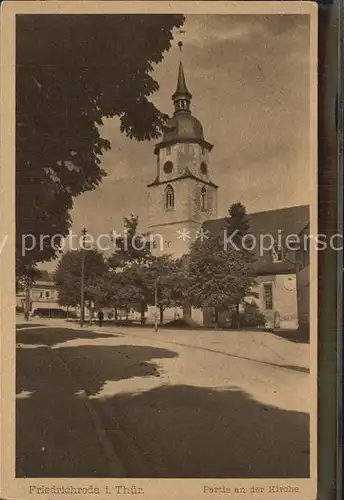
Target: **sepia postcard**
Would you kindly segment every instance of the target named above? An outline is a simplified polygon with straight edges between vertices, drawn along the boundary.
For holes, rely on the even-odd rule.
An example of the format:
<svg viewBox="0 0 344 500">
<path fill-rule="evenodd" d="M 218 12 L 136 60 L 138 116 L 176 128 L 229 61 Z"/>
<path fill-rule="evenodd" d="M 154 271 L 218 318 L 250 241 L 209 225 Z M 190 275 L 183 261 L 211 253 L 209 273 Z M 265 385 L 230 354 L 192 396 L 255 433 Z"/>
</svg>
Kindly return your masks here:
<svg viewBox="0 0 344 500">
<path fill-rule="evenodd" d="M 1 426 L 1 499 L 130 498 L 155 499 L 315 499 L 317 495 L 317 254 L 339 241 L 317 233 L 317 4 L 310 2 L 6 1 L 1 4 L 1 168 L 0 227 L 1 279 L 0 296 L 2 417 Z"/>
</svg>

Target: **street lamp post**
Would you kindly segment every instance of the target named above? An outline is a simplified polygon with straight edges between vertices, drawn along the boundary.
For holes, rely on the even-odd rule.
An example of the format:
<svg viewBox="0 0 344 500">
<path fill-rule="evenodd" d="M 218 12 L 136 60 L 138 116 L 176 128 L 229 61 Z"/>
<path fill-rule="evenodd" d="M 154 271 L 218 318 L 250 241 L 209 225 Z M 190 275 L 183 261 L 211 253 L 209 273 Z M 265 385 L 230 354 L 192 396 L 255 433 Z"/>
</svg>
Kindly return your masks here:
<svg viewBox="0 0 344 500">
<path fill-rule="evenodd" d="M 30 313 L 31 295 L 31 288 L 29 284 L 29 283 L 26 284 L 25 293 L 25 301 L 24 316 L 26 321 L 29 321 L 30 317 Z"/>
<path fill-rule="evenodd" d="M 160 277 L 158 276 L 155 282 L 155 286 L 154 290 L 155 294 L 155 301 L 154 299 L 155 305 L 155 318 L 154 329 L 156 333 L 158 330 L 158 283 L 160 279 Z"/>
<path fill-rule="evenodd" d="M 84 283 L 85 263 L 85 241 L 87 232 L 85 228 L 84 228 L 82 232 L 81 259 L 81 287 L 80 294 L 81 292 L 80 301 L 80 327 L 84 327 L 85 309 Z"/>
</svg>

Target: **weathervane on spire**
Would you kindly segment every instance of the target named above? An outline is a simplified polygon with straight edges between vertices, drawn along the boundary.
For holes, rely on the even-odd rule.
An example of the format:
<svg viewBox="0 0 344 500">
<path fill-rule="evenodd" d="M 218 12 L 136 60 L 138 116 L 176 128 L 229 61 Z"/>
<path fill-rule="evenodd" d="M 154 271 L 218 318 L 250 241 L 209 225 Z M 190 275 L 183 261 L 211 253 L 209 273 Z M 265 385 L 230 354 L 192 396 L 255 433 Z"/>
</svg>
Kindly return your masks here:
<svg viewBox="0 0 344 500">
<path fill-rule="evenodd" d="M 177 45 L 178 45 L 180 52 L 182 52 L 183 44 L 184 43 L 180 40 L 181 41 L 178 41 Z M 178 32 L 180 35 L 184 35 L 186 32 L 186 30 L 180 29 L 179 28 Z"/>
<path fill-rule="evenodd" d="M 175 114 L 181 112 L 190 112 L 190 105 L 192 94 L 188 91 L 185 78 L 182 60 L 182 56 L 180 58 L 177 83 L 177 87 L 175 92 L 172 96 L 172 100 L 174 101 L 175 110 Z M 178 40 L 177 45 L 182 53 L 183 42 Z M 184 32 L 178 30 L 182 33 Z"/>
</svg>

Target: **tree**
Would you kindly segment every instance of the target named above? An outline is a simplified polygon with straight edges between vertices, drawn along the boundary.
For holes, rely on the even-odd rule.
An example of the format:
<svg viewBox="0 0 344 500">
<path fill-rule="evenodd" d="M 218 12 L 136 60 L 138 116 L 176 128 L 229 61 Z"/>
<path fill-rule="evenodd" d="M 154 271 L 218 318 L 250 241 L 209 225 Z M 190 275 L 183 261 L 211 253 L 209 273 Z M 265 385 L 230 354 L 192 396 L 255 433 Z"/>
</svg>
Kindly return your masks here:
<svg viewBox="0 0 344 500">
<path fill-rule="evenodd" d="M 183 318 L 188 322 L 191 318 L 191 314 L 192 298 L 190 295 L 190 255 L 186 254 L 176 261 L 176 273 L 178 278 L 175 287 L 176 287 L 175 292 L 178 298 L 178 303 L 182 304 L 183 310 Z"/>
<path fill-rule="evenodd" d="M 163 256 L 153 257 L 147 272 L 147 281 L 151 284 L 153 283 L 152 293 L 157 285 L 157 303 L 160 313 L 160 323 L 163 323 L 164 312 L 166 308 L 176 307 L 184 305 L 184 290 L 185 292 L 182 269 L 180 264 L 180 260 L 175 260 L 169 255 L 161 255 Z M 150 298 L 154 300 L 149 305 L 155 305 L 154 295 L 151 293 Z"/>
<path fill-rule="evenodd" d="M 132 214 L 124 219 L 124 233 L 120 235 L 114 234 L 112 236 L 113 253 L 109 257 L 107 261 L 109 273 L 107 283 L 108 293 L 108 297 L 115 308 L 115 315 L 117 318 L 117 309 L 121 307 L 128 308 L 138 304 L 141 312 L 141 316 L 143 316 L 147 300 L 146 301 L 147 292 L 144 281 L 145 266 L 150 262 L 151 256 L 150 243 L 146 236 L 138 232 L 139 218 Z"/>
<path fill-rule="evenodd" d="M 35 267 L 29 266 L 25 268 L 25 273 L 21 277 L 16 276 L 16 293 L 21 291 L 25 291 L 25 299 L 24 316 L 26 321 L 30 320 L 29 319 L 30 307 L 31 298 L 30 298 L 32 286 L 37 279 L 41 276 L 41 272 Z"/>
<path fill-rule="evenodd" d="M 252 265 L 255 261 L 254 252 L 248 251 L 243 243 L 243 238 L 250 233 L 250 227 L 245 206 L 239 202 L 238 202 L 231 205 L 228 212 L 228 216 L 226 219 L 226 227 L 228 235 L 233 235 L 232 240 L 240 250 L 240 257 L 244 260 L 251 270 L 252 282 L 250 287 L 247 292 L 247 295 L 251 295 L 256 296 L 256 294 L 251 291 L 251 287 L 255 284 L 253 277 Z M 238 323 L 237 326 L 240 327 L 239 320 L 240 316 L 239 312 L 239 308 L 242 298 L 236 303 L 236 314 Z"/>
<path fill-rule="evenodd" d="M 107 266 L 104 260 L 102 253 L 94 249 L 85 249 L 85 250 L 69 251 L 64 255 L 59 262 L 53 277 L 58 291 L 58 300 L 59 304 L 67 307 L 80 305 L 81 289 L 81 264 L 82 252 L 84 251 L 85 255 L 84 281 L 85 285 L 85 299 L 89 302 L 95 302 L 97 306 L 102 306 L 106 299 L 106 290 L 104 284 L 106 281 Z"/>
<path fill-rule="evenodd" d="M 151 277 L 148 263 L 140 263 L 134 262 L 132 265 L 125 267 L 122 273 L 120 273 L 120 279 L 122 283 L 120 294 L 121 305 L 127 308 L 131 307 L 139 311 L 141 315 L 141 322 L 144 323 L 145 312 L 148 304 L 152 302 L 153 285 L 150 279 Z"/>
<path fill-rule="evenodd" d="M 55 258 L 57 254 L 56 245 L 60 235 L 65 236 L 71 225 L 69 212 L 73 205 L 73 198 L 86 191 L 95 189 L 107 173 L 101 168 L 101 154 L 110 147 L 110 143 L 100 135 L 104 117 L 119 117 L 121 131 L 129 137 L 140 141 L 159 138 L 167 117 L 157 109 L 149 99 L 159 88 L 158 82 L 151 75 L 155 65 L 163 60 L 164 54 L 171 46 L 173 28 L 182 26 L 185 18 L 181 15 L 169 14 L 139 15 L 22 15 L 17 17 L 16 56 L 16 270 L 18 275 L 24 274 L 26 266 Z M 31 234 L 39 244 L 24 254 L 21 235 Z M 49 237 L 40 242 L 41 234 Z M 51 238 L 56 235 L 54 245 L 51 244 Z"/>
<path fill-rule="evenodd" d="M 108 274 L 105 286 L 106 288 L 105 294 L 106 302 L 114 308 L 115 312 L 115 319 L 117 319 L 118 309 L 122 307 L 126 308 L 128 305 L 124 299 L 126 297 L 125 293 L 125 289 L 123 287 L 123 279 L 121 275 L 122 270 L 124 269 L 120 268 L 115 269 L 108 267 Z"/>
<path fill-rule="evenodd" d="M 188 292 L 191 304 L 196 307 L 203 308 L 213 308 L 215 315 L 215 322 L 218 323 L 219 319 L 219 312 L 223 312 L 232 308 L 242 301 L 245 296 L 250 292 L 251 287 L 254 282 L 252 275 L 252 267 L 250 261 L 240 249 L 238 250 L 231 246 L 225 247 L 224 242 L 223 234 L 219 233 L 211 233 L 203 241 L 197 240 L 193 243 L 190 254 L 188 267 L 189 287 Z"/>
<path fill-rule="evenodd" d="M 163 322 L 163 314 L 166 308 L 171 307 L 175 307 L 183 304 L 183 296 L 182 287 L 180 279 L 181 274 L 178 262 L 174 260 L 168 255 L 158 256 L 146 255 L 145 260 L 127 261 L 123 267 L 112 271 L 109 283 L 110 295 L 117 307 L 129 308 L 133 308 L 137 310 L 141 313 L 141 321 L 144 321 L 145 312 L 148 305 L 155 305 L 155 287 L 158 279 L 158 305 L 160 312 L 160 322 Z"/>
<path fill-rule="evenodd" d="M 238 202 L 231 205 L 228 211 L 228 215 L 226 218 L 226 228 L 229 234 L 234 234 L 232 240 L 238 245 L 242 246 L 242 240 L 244 236 L 250 233 L 250 228 L 247 214 L 245 206 L 239 202 Z"/>
<path fill-rule="evenodd" d="M 143 263 L 150 259 L 151 255 L 150 242 L 145 235 L 138 233 L 139 217 L 132 214 L 130 216 L 124 218 L 124 235 L 119 235 L 113 234 L 112 243 L 114 250 L 110 257 L 108 259 L 108 264 L 110 268 L 117 269 L 125 266 L 130 263 Z"/>
</svg>

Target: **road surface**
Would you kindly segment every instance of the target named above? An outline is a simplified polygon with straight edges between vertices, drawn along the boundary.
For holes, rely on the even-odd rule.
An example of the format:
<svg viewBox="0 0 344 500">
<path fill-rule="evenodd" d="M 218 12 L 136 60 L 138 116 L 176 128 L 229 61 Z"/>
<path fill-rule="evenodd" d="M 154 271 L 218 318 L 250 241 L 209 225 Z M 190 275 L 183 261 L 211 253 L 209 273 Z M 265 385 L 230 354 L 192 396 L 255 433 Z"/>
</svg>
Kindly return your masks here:
<svg viewBox="0 0 344 500">
<path fill-rule="evenodd" d="M 310 400 L 309 345 L 291 342 L 269 333 L 259 332 L 187 331 L 166 329 L 155 332 L 147 328 L 87 327 L 83 329 L 60 320 L 33 320 L 27 324 L 17 324 L 17 477 L 144 477 L 183 478 L 309 477 L 309 422 Z"/>
</svg>

